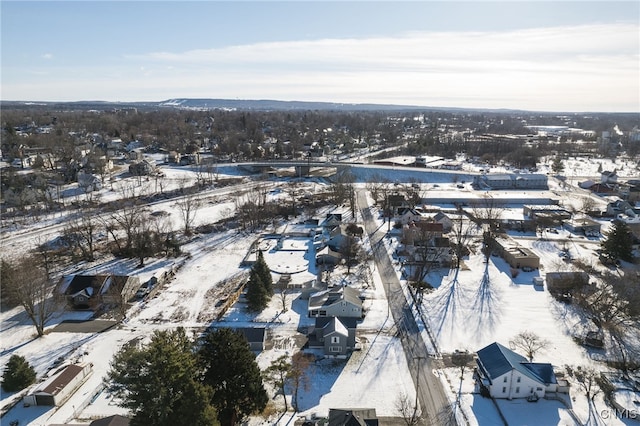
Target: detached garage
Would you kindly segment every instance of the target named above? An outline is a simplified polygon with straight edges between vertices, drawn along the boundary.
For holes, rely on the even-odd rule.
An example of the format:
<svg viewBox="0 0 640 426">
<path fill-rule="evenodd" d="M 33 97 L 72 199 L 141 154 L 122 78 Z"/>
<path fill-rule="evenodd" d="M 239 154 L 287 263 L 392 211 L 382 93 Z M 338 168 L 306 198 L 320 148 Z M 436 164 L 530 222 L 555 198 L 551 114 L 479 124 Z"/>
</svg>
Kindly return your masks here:
<svg viewBox="0 0 640 426">
<path fill-rule="evenodd" d="M 92 372 L 92 364 L 72 364 L 67 366 L 58 374 L 48 380 L 34 392 L 24 397 L 24 404 L 43 406 L 61 406 L 80 386 Z"/>
</svg>

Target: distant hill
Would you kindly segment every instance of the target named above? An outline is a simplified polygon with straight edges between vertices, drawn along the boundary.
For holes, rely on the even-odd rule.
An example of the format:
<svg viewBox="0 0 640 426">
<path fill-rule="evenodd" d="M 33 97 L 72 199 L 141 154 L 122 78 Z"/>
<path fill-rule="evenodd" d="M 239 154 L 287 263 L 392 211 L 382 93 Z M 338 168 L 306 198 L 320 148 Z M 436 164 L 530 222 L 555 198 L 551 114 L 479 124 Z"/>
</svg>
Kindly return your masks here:
<svg viewBox="0 0 640 426">
<path fill-rule="evenodd" d="M 513 109 L 468 108 L 407 105 L 377 104 L 371 104 L 295 101 L 263 100 L 221 99 L 197 98 L 176 98 L 158 102 L 154 101 L 144 102 L 119 102 L 91 100 L 60 102 L 34 101 L 0 101 L 0 108 L 27 109 L 42 108 L 84 110 L 98 110 L 134 108 L 142 110 L 165 108 L 204 110 L 211 109 L 274 111 L 379 111 L 399 112 L 409 111 L 433 111 L 469 113 L 512 114 L 532 113 L 545 115 L 550 114 L 599 114 L 608 115 L 637 116 L 637 113 L 603 113 L 594 111 L 588 112 L 533 111 Z"/>
<path fill-rule="evenodd" d="M 168 106 L 180 108 L 216 109 L 261 110 L 322 110 L 345 111 L 400 111 L 432 109 L 437 110 L 443 110 L 448 108 L 437 108 L 403 105 L 338 103 L 326 102 L 289 101 L 267 100 L 241 100 L 219 99 L 171 99 L 159 103 L 160 106 Z"/>
<path fill-rule="evenodd" d="M 0 108 L 32 108 L 45 107 L 60 109 L 97 110 L 129 108 L 149 109 L 164 108 L 193 109 L 213 109 L 279 111 L 303 111 L 308 110 L 341 111 L 440 111 L 463 112 L 467 111 L 484 112 L 500 112 L 504 113 L 515 112 L 520 110 L 439 107 L 408 105 L 374 104 L 337 103 L 327 102 L 286 101 L 272 100 L 258 100 L 177 98 L 158 102 L 128 102 L 92 101 L 56 102 L 36 101 L 0 101 Z"/>
<path fill-rule="evenodd" d="M 523 110 L 503 109 L 444 107 L 409 105 L 379 104 L 372 104 L 320 102 L 296 101 L 262 100 L 245 100 L 181 98 L 179 99 L 170 99 L 157 104 L 161 106 L 170 106 L 179 108 L 216 109 L 259 110 L 314 110 L 337 111 L 440 111 L 463 112 L 467 111 L 482 112 L 523 112 Z"/>
</svg>

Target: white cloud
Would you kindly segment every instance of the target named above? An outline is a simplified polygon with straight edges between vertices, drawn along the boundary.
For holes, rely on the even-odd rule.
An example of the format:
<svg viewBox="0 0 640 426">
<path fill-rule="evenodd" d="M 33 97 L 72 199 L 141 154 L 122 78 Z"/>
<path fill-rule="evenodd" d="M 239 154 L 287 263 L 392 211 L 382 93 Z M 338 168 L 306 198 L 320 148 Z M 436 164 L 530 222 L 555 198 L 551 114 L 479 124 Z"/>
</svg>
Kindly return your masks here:
<svg viewBox="0 0 640 426">
<path fill-rule="evenodd" d="M 640 45 L 638 25 L 621 23 L 532 29 L 504 32 L 436 32 L 408 33 L 395 38 L 333 39 L 264 43 L 179 52 L 159 52 L 126 57 L 116 65 L 75 71 L 73 80 L 65 80 L 65 72 L 60 72 L 56 84 L 52 79 L 31 85 L 34 99 L 44 99 L 38 94 L 53 93 L 48 99 L 60 99 L 61 92 L 75 99 L 159 100 L 172 97 L 204 97 L 410 104 L 415 105 L 529 109 L 567 111 L 640 111 Z M 12 86 L 4 86 L 5 95 L 13 91 Z"/>
<path fill-rule="evenodd" d="M 46 53 L 42 55 L 43 60 L 44 59 L 47 59 L 48 60 L 53 58 L 53 54 L 49 53 Z"/>
</svg>

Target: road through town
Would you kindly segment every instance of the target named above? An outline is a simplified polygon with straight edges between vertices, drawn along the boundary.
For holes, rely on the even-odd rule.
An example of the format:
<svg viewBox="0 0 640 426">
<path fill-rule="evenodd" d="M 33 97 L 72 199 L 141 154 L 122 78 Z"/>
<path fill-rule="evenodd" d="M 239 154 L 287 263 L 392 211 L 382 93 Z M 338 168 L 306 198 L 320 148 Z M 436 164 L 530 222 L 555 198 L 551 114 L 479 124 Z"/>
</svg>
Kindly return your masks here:
<svg viewBox="0 0 640 426">
<path fill-rule="evenodd" d="M 406 298 L 391 260 L 385 248 L 383 239 L 385 238 L 387 225 L 379 226 L 373 217 L 364 191 L 357 191 L 357 203 L 362 215 L 366 231 L 369 236 L 376 266 L 385 290 L 392 316 L 402 342 L 409 368 L 413 377 L 418 401 L 422 411 L 422 421 L 417 424 L 434 425 L 452 425 L 455 421 L 451 415 L 451 408 L 440 379 L 433 374 L 434 360 L 429 354 L 412 311 L 412 308 Z"/>
</svg>

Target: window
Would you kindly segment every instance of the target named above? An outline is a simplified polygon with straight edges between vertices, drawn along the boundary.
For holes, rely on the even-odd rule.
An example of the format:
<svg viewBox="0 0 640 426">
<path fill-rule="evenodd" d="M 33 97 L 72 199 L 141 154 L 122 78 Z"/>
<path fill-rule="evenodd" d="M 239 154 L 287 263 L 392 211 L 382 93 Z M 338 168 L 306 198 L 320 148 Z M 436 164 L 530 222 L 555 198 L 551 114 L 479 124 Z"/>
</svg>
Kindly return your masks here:
<svg viewBox="0 0 640 426">
<path fill-rule="evenodd" d="M 330 352 L 334 352 L 337 353 L 341 352 L 341 347 L 337 346 L 332 346 L 329 348 Z"/>
<path fill-rule="evenodd" d="M 505 375 L 503 382 L 506 383 L 507 382 L 507 378 Z"/>
<path fill-rule="evenodd" d="M 514 392 L 519 393 L 520 391 L 520 387 L 516 387 L 516 391 Z"/>
<path fill-rule="evenodd" d="M 540 387 L 537 387 L 536 389 L 537 391 L 541 391 L 544 390 Z"/>
<path fill-rule="evenodd" d="M 520 383 L 521 381 L 521 376 L 518 376 L 517 379 L 517 383 Z"/>
<path fill-rule="evenodd" d="M 502 389 L 502 393 L 506 393 L 506 387 L 503 387 Z"/>
<path fill-rule="evenodd" d="M 340 343 L 340 339 L 339 336 L 332 336 L 331 339 L 331 343 L 334 344 L 338 344 Z"/>
</svg>

